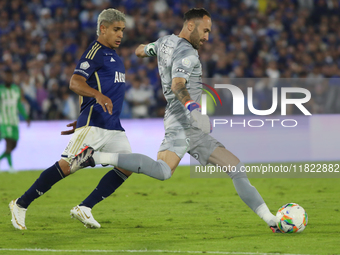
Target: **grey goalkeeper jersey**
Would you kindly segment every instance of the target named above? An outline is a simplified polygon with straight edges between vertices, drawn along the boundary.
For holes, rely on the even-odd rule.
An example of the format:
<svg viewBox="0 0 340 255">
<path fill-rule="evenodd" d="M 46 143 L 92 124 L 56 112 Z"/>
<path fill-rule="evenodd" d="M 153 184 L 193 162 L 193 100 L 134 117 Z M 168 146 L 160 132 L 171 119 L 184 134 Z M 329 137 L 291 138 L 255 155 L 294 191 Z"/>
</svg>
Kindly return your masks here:
<svg viewBox="0 0 340 255">
<path fill-rule="evenodd" d="M 171 89 L 172 79 L 178 77 L 186 78 L 186 87 L 192 99 L 200 104 L 200 100 L 202 91 L 202 67 L 199 58 L 198 53 L 188 41 L 173 34 L 159 38 L 154 44 L 157 56 L 159 72 L 161 79 L 163 93 L 167 101 L 167 104 L 164 119 L 164 124 L 165 128 L 175 128 L 179 127 L 188 128 L 190 127 L 190 113 L 176 97 Z"/>
</svg>

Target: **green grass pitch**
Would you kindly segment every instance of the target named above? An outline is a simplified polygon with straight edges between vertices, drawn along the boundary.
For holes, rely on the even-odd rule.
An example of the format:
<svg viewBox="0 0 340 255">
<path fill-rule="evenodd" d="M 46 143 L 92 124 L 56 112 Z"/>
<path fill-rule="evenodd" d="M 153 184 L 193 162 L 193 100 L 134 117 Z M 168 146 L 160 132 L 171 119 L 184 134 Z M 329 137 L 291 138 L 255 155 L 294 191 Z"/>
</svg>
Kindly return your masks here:
<svg viewBox="0 0 340 255">
<path fill-rule="evenodd" d="M 141 175 L 134 174 L 112 195 L 94 207 L 92 211 L 95 218 L 102 225 L 102 229 L 87 229 L 78 221 L 69 217 L 70 209 L 81 202 L 93 189 L 101 178 L 109 169 L 84 169 L 58 183 L 46 194 L 32 203 L 27 212 L 26 223 L 28 230 L 20 231 L 13 228 L 11 224 L 8 203 L 22 194 L 36 179 L 42 171 L 29 171 L 12 174 L 5 172 L 0 173 L 0 254 L 84 254 L 132 254 L 251 254 L 260 253 L 313 254 L 340 254 L 340 180 L 315 178 L 305 179 L 250 179 L 251 183 L 256 187 L 274 214 L 281 205 L 290 202 L 298 203 L 305 208 L 309 217 L 309 222 L 304 232 L 296 234 L 273 234 L 263 221 L 246 206 L 237 195 L 230 179 L 198 179 L 190 178 L 189 167 L 179 167 L 171 179 L 163 182 Z M 30 250 L 28 249 L 48 249 L 46 250 Z"/>
</svg>

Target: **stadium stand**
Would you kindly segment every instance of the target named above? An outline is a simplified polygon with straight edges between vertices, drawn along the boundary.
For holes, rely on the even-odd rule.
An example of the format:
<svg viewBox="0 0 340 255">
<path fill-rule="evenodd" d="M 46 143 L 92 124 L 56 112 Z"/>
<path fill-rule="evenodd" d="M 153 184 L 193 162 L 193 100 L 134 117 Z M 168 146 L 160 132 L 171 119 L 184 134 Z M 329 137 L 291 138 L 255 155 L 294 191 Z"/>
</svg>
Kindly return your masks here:
<svg viewBox="0 0 340 255">
<path fill-rule="evenodd" d="M 165 102 L 161 91 L 156 59 L 138 59 L 133 53 L 138 44 L 155 41 L 160 36 L 173 33 L 178 34 L 181 28 L 183 13 L 193 7 L 204 7 L 210 12 L 214 23 L 210 39 L 200 51 L 205 78 L 260 78 L 264 77 L 272 79 L 283 78 L 301 78 L 311 81 L 308 88 L 313 95 L 308 107 L 312 114 L 340 113 L 340 84 L 338 79 L 340 75 L 340 19 L 340 6 L 338 0 L 221 0 L 217 1 L 161 0 L 144 1 L 140 0 L 99 0 L 83 1 L 61 0 L 0 0 L 0 72 L 9 66 L 15 72 L 15 82 L 22 88 L 31 120 L 75 119 L 79 110 L 78 99 L 68 88 L 68 83 L 75 67 L 75 63 L 90 42 L 96 39 L 95 35 L 97 14 L 104 8 L 117 8 L 125 13 L 127 19 L 124 39 L 118 51 L 126 66 L 127 90 L 136 88 L 153 99 L 147 99 L 147 112 L 143 111 L 138 117 L 161 117 L 164 113 Z M 268 109 L 271 98 L 271 88 L 279 85 L 274 82 L 264 83 L 258 82 L 254 85 L 259 109 Z M 121 116 L 123 117 L 137 116 L 131 112 L 134 105 L 132 91 Z M 291 83 L 281 86 L 293 86 Z M 299 114 L 292 110 L 290 114 Z"/>
</svg>

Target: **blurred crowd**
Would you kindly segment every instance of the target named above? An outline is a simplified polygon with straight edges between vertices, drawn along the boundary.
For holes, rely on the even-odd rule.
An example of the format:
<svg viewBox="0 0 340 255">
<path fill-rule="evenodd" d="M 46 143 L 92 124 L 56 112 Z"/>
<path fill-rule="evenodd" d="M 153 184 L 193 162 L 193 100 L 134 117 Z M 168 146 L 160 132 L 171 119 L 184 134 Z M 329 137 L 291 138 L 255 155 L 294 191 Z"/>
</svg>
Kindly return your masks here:
<svg viewBox="0 0 340 255">
<path fill-rule="evenodd" d="M 236 79 L 241 78 L 257 78 L 252 84 L 257 109 L 270 109 L 273 87 L 282 85 L 277 78 L 300 78 L 312 82 L 304 82 L 313 97 L 308 104 L 308 108 L 312 114 L 321 113 L 340 113 L 340 84 L 337 79 L 340 75 L 340 7 L 339 0 L 205 0 L 198 1 L 180 0 L 90 0 L 86 1 L 64 0 L 0 0 L 0 71 L 10 67 L 14 72 L 15 83 L 21 87 L 31 119 L 76 119 L 79 112 L 78 97 L 67 88 L 78 59 L 91 42 L 96 39 L 96 23 L 98 14 L 105 8 L 116 8 L 126 14 L 126 28 L 121 46 L 117 51 L 125 64 L 127 91 L 122 114 L 123 118 L 163 117 L 166 103 L 162 93 L 156 58 L 138 59 L 133 52 L 139 44 L 155 41 L 161 36 L 180 32 L 183 22 L 183 14 L 192 7 L 204 7 L 211 13 L 213 24 L 210 40 L 199 50 L 204 78 Z M 297 86 L 287 81 L 283 86 Z M 262 82 L 261 78 L 266 78 L 270 82 Z M 291 110 L 292 114 L 300 112 Z"/>
</svg>

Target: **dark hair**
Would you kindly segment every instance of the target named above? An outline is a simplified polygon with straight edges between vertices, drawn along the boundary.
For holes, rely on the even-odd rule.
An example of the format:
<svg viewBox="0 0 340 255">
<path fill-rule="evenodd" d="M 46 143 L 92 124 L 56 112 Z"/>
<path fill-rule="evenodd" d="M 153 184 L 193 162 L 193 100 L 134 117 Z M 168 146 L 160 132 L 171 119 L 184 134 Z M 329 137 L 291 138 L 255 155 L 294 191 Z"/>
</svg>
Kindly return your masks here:
<svg viewBox="0 0 340 255">
<path fill-rule="evenodd" d="M 187 21 L 193 19 L 201 19 L 205 16 L 209 16 L 207 17 L 211 18 L 211 16 L 209 12 L 203 8 L 192 8 L 184 14 L 184 21 Z"/>
</svg>

